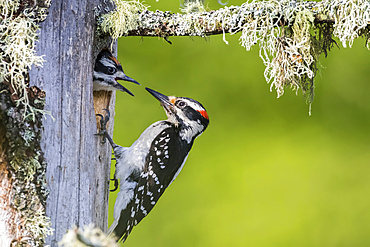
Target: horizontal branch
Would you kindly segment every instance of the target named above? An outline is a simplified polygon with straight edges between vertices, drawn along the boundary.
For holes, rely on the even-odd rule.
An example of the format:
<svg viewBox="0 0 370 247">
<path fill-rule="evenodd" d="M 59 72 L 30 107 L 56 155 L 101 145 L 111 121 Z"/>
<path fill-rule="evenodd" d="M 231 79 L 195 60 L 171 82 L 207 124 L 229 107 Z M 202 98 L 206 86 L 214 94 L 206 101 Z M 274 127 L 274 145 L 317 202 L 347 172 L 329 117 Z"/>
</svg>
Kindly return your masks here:
<svg viewBox="0 0 370 247">
<path fill-rule="evenodd" d="M 273 25 L 279 27 L 292 25 L 292 20 L 289 21 L 287 17 L 283 14 L 284 10 L 280 13 L 276 13 L 275 16 L 271 16 L 272 8 L 253 9 L 254 6 L 248 5 L 246 7 L 244 5 L 240 6 L 225 7 L 219 10 L 199 13 L 182 14 L 165 12 L 157 10 L 155 12 L 147 10 L 140 13 L 139 23 L 153 23 L 153 25 L 138 25 L 137 29 L 128 31 L 125 36 L 158 36 L 162 37 L 177 36 L 199 36 L 203 37 L 213 35 L 217 35 L 225 33 L 236 33 L 242 31 L 242 27 L 246 24 L 259 19 L 263 19 L 269 17 L 273 21 Z M 334 17 L 321 13 L 313 12 L 313 16 L 315 17 L 315 23 L 335 23 Z M 301 2 L 301 7 L 311 10 L 316 8 L 317 2 Z"/>
<path fill-rule="evenodd" d="M 179 36 L 201 36 L 201 37 L 226 33 L 235 33 L 241 31 L 245 25 L 256 22 L 256 27 L 263 27 L 267 22 L 275 27 L 290 26 L 295 22 L 295 18 L 298 12 L 305 11 L 314 17 L 316 23 L 335 23 L 338 15 L 338 11 L 345 10 L 347 7 L 356 9 L 355 2 L 348 6 L 339 1 L 326 1 L 318 2 L 308 1 L 304 2 L 300 1 L 279 1 L 274 2 L 270 1 L 245 3 L 240 6 L 225 7 L 218 10 L 207 11 L 198 11 L 202 9 L 201 6 L 189 7 L 183 11 L 191 11 L 186 13 L 172 13 L 168 11 L 162 11 L 158 10 L 154 12 L 149 10 L 143 5 L 138 2 L 129 2 L 116 0 L 117 9 L 109 13 L 102 16 L 99 21 L 100 25 L 100 30 L 104 33 L 108 33 L 115 38 L 122 36 L 154 36 L 158 37 Z M 358 0 L 358 13 L 369 11 L 368 6 L 364 9 Z M 192 12 L 195 8 L 198 12 Z M 198 3 L 188 3 L 191 4 L 200 4 Z"/>
<path fill-rule="evenodd" d="M 203 5 L 198 1 L 188 3 L 182 10 L 183 14 L 159 11 L 149 11 L 147 7 L 136 1 L 127 2 L 120 0 L 114 0 L 117 6 L 115 10 L 103 15 L 98 18 L 98 31 L 116 38 L 123 36 L 149 36 L 162 37 L 166 39 L 170 36 L 198 36 L 203 37 L 211 35 L 223 34 L 223 38 L 226 44 L 225 34 L 241 32 L 240 44 L 248 50 L 254 45 L 259 44 L 260 55 L 266 67 L 264 75 L 267 81 L 271 83 L 271 88 L 275 88 L 279 97 L 284 93 L 284 89 L 287 85 L 296 90 L 301 89 L 308 98 L 308 102 L 312 102 L 314 86 L 313 82 L 317 69 L 316 63 L 321 53 L 327 54 L 335 42 L 334 37 L 338 38 L 344 47 L 352 45 L 354 40 L 361 36 L 366 38 L 367 46 L 370 50 L 370 1 L 366 0 L 324 0 L 320 2 L 293 0 L 269 1 L 255 1 L 237 6 L 224 7 L 218 10 L 206 11 Z"/>
</svg>

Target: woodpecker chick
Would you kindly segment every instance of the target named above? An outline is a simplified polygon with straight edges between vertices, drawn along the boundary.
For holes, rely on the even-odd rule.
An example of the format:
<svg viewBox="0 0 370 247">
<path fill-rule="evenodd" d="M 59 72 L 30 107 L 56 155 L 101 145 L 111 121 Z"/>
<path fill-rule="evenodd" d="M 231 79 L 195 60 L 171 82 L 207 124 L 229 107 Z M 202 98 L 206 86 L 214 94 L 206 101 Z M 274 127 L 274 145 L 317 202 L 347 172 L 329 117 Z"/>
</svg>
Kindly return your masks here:
<svg viewBox="0 0 370 247">
<path fill-rule="evenodd" d="M 137 81 L 127 76 L 124 72 L 120 63 L 112 54 L 108 49 L 103 49 L 98 55 L 96 61 L 94 69 L 93 78 L 93 90 L 96 91 L 104 90 L 107 91 L 112 91 L 117 90 L 124 91 L 133 96 L 134 96 L 130 91 L 116 81 L 121 80 L 132 82 L 141 85 Z"/>
<path fill-rule="evenodd" d="M 175 179 L 183 167 L 195 138 L 202 134 L 209 124 L 209 119 L 205 108 L 197 101 L 189 98 L 170 96 L 166 96 L 151 89 L 146 88 L 160 103 L 163 107 L 169 119 L 156 122 L 149 126 L 133 144 L 131 147 L 123 147 L 116 145 L 104 129 L 99 133 L 108 139 L 112 146 L 116 160 L 116 166 L 115 179 L 120 179 L 120 191 L 117 196 L 114 209 L 114 221 L 110 228 L 108 233 L 114 233 L 123 243 L 132 230 L 152 209 L 165 190 Z M 108 121 L 109 114 L 106 119 L 102 119 L 102 127 L 106 126 L 104 122 Z"/>
</svg>

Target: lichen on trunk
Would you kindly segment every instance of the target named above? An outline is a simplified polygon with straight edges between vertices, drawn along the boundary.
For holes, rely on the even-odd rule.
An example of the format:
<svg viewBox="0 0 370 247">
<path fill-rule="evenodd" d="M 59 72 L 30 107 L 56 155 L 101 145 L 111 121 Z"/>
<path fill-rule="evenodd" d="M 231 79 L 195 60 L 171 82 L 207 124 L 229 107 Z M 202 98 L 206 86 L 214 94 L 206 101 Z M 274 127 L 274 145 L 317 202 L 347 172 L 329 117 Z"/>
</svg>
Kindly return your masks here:
<svg viewBox="0 0 370 247">
<path fill-rule="evenodd" d="M 50 221 L 45 215 L 45 204 L 48 193 L 45 176 L 46 165 L 40 145 L 42 126 L 42 119 L 44 115 L 45 92 L 35 87 L 29 87 L 28 71 L 32 65 L 41 66 L 43 57 L 36 56 L 34 49 L 37 38 L 38 23 L 45 19 L 51 0 L 37 1 L 27 1 L 5 0 L 0 2 L 0 13 L 1 17 L 0 28 L 0 124 L 4 134 L 2 141 L 1 155 L 2 171 L 7 174 L 7 184 L 1 184 L 1 193 L 2 203 L 1 211 L 13 212 L 16 217 L 3 223 L 8 226 L 8 232 L 2 234 L 10 236 L 11 246 L 43 246 L 46 235 L 51 234 Z"/>
</svg>

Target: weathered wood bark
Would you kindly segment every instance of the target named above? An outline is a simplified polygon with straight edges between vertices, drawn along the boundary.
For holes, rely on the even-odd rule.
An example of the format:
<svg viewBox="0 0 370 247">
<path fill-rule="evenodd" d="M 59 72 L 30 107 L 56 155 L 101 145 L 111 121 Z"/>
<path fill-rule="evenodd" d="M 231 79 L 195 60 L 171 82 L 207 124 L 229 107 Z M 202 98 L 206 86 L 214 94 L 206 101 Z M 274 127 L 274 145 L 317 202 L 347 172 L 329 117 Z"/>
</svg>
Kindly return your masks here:
<svg viewBox="0 0 370 247">
<path fill-rule="evenodd" d="M 20 237 L 17 234 L 17 229 L 15 229 L 14 224 L 7 224 L 11 221 L 17 219 L 19 220 L 19 217 L 15 211 L 11 206 L 11 196 L 10 196 L 12 188 L 13 180 L 9 173 L 8 163 L 6 157 L 5 130 L 0 124 L 0 230 L 1 234 L 0 235 L 0 246 L 9 246 L 13 239 Z"/>
<path fill-rule="evenodd" d="M 41 31 L 37 48 L 38 55 L 45 55 L 43 68 L 35 68 L 30 71 L 31 85 L 36 85 L 46 91 L 46 103 L 45 110 L 50 111 L 53 118 L 47 117 L 44 121 L 44 130 L 42 142 L 42 146 L 48 164 L 47 171 L 47 176 L 50 192 L 47 202 L 46 216 L 51 217 L 52 226 L 55 230 L 53 236 L 48 237 L 46 243 L 55 247 L 65 233 L 74 225 L 81 226 L 92 223 L 104 230 L 107 229 L 108 197 L 111 149 L 108 143 L 102 145 L 100 137 L 94 135 L 97 133 L 96 120 L 93 105 L 92 77 L 95 58 L 101 47 L 96 45 L 94 8 L 99 4 L 99 0 L 61 0 L 52 2 L 47 19 L 41 25 Z M 105 98 L 113 113 L 115 94 L 109 98 Z M 112 115 L 109 132 L 113 132 Z"/>
</svg>

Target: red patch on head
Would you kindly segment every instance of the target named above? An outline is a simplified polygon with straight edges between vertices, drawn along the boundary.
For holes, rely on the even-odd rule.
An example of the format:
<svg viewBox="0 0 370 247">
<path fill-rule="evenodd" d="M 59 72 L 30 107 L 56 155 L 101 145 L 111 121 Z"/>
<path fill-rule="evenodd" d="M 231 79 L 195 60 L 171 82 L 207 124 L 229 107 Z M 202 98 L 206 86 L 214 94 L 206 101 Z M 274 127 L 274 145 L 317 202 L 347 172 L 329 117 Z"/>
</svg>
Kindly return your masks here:
<svg viewBox="0 0 370 247">
<path fill-rule="evenodd" d="M 209 120 L 209 118 L 207 112 L 204 110 L 198 110 L 198 111 L 202 116 L 208 120 Z"/>
<path fill-rule="evenodd" d="M 120 65 L 119 61 L 114 57 L 112 56 L 108 57 L 113 60 L 117 65 Z"/>
</svg>

